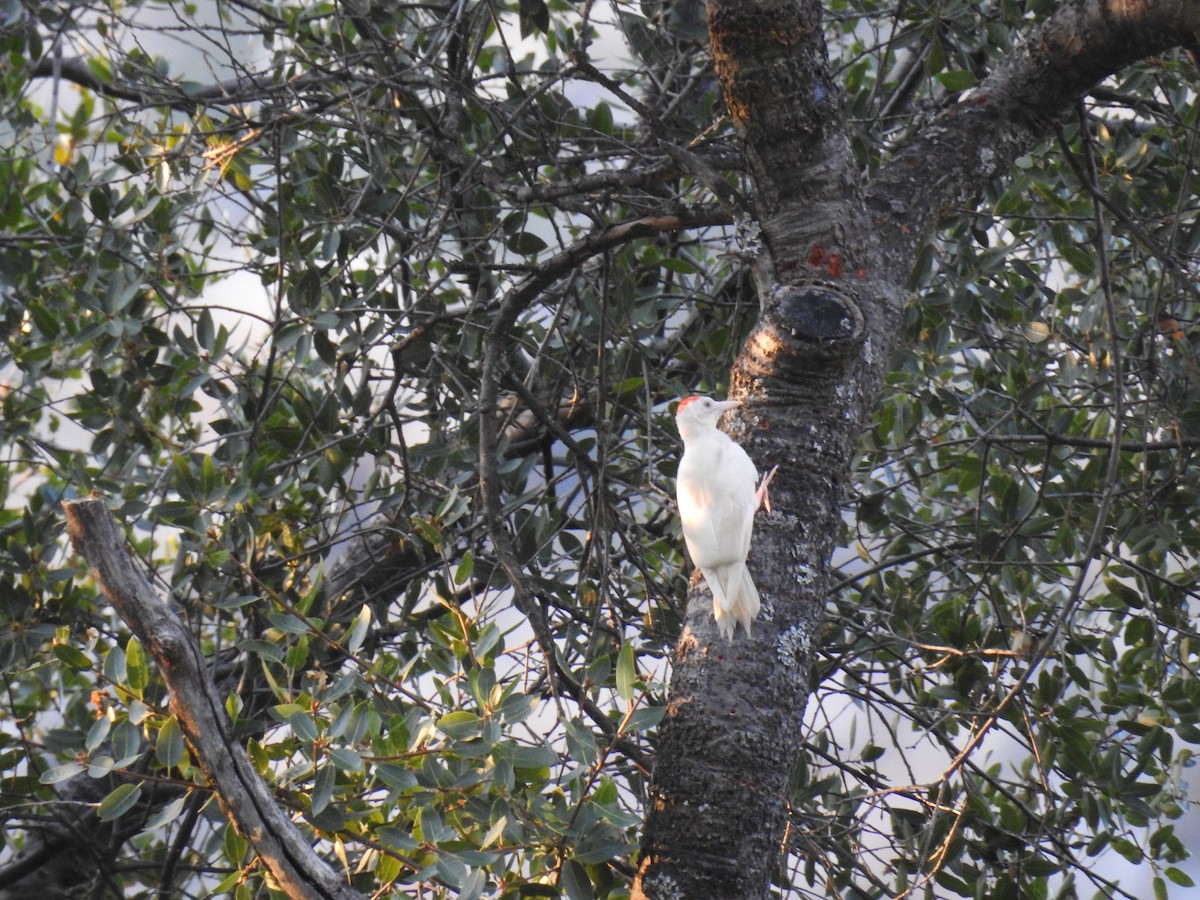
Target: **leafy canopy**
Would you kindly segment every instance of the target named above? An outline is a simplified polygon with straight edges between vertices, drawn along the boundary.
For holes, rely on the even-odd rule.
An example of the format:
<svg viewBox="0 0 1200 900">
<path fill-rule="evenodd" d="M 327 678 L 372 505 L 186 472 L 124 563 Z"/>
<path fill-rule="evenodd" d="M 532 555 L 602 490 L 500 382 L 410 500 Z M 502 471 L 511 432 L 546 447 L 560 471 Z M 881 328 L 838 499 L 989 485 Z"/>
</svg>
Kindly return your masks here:
<svg viewBox="0 0 1200 900">
<path fill-rule="evenodd" d="M 83 11 L 15 1 L 0 8 L 0 95 L 7 149 L 0 157 L 0 480 L 0 663 L 9 690 L 0 737 L 6 854 L 27 849 L 39 818 L 78 814 L 63 800 L 95 782 L 94 813 L 129 841 L 105 875 L 114 893 L 171 880 L 183 894 L 259 893 L 265 877 L 205 790 L 151 665 L 65 547 L 58 500 L 94 492 L 108 499 L 159 589 L 172 595 L 202 646 L 258 770 L 364 893 L 423 883 L 434 896 L 625 897 L 686 582 L 669 497 L 677 447 L 667 402 L 695 390 L 717 391 L 755 310 L 742 259 L 746 222 L 726 204 L 729 185 L 748 192 L 707 60 L 702 13 L 688 4 L 519 3 L 93 4 Z M 793 783 L 793 823 L 776 882 L 793 896 L 878 896 L 934 885 L 944 896 L 1142 895 L 1110 881 L 1115 856 L 1147 869 L 1156 892 L 1191 883 L 1177 833 L 1200 724 L 1191 552 L 1199 542 L 1189 473 L 1200 387 L 1190 321 L 1197 242 L 1194 98 L 1184 57 L 1150 60 L 1092 94 L 1058 136 L 949 221 L 915 274 L 902 351 L 861 449 L 810 714 L 811 748 Z M 1053 3 L 829 3 L 828 34 L 863 170 L 921 128 L 931 108 L 971 86 Z M 510 534 L 533 604 L 517 611 L 496 530 Z M 489 516 L 480 476 L 496 485 L 502 506 Z M 499 454 L 480 453 L 480 433 L 498 432 Z"/>
</svg>

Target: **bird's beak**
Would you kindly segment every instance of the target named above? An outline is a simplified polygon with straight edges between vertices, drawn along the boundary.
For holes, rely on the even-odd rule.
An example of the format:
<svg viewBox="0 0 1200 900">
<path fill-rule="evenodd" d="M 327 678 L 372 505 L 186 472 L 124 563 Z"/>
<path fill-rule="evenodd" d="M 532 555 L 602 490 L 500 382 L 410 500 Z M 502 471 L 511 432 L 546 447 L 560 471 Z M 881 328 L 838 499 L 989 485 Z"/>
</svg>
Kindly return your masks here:
<svg viewBox="0 0 1200 900">
<path fill-rule="evenodd" d="M 741 400 L 731 399 L 732 400 L 719 401 L 715 404 L 721 411 L 723 413 L 733 409 L 739 408 L 743 405 Z"/>
</svg>

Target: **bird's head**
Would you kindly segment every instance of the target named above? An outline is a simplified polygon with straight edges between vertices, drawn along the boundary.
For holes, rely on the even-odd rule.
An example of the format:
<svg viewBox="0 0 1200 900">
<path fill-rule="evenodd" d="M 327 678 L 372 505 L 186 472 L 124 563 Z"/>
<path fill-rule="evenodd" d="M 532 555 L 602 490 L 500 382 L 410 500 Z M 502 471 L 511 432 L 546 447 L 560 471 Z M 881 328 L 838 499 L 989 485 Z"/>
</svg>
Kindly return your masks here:
<svg viewBox="0 0 1200 900">
<path fill-rule="evenodd" d="M 739 400 L 718 401 L 706 396 L 690 396 L 680 401 L 676 411 L 676 421 L 681 431 L 691 428 L 715 427 L 721 415 L 726 411 L 740 407 L 743 403 Z"/>
</svg>

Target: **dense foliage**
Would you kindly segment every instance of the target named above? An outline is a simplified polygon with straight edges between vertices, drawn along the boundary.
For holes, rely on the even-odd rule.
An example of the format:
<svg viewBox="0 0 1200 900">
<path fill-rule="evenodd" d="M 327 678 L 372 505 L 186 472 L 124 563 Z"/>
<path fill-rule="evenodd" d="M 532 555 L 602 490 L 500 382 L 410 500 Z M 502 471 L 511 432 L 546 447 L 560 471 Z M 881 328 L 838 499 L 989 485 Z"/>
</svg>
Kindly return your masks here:
<svg viewBox="0 0 1200 900">
<path fill-rule="evenodd" d="M 0 727 L 0 896 L 35 837 L 86 819 L 64 868 L 93 852 L 94 897 L 162 888 L 180 895 L 267 896 L 270 885 L 197 773 L 153 668 L 65 545 L 59 500 L 93 493 L 106 498 L 158 588 L 172 596 L 203 648 L 260 773 L 364 893 L 426 889 L 425 897 L 626 897 L 686 581 L 670 496 L 677 445 L 668 403 L 687 392 L 717 391 L 757 304 L 743 263 L 755 240 L 739 195 L 751 191 L 709 67 L 701 3 L 639 3 L 95 3 L 89 8 L 13 1 L 0 6 L 2 134 L 0 161 L 0 480 L 0 664 L 8 690 Z M 793 820 L 776 879 L 782 896 L 1140 896 L 1190 882 L 1175 824 L 1187 808 L 1192 746 L 1200 741 L 1193 467 L 1200 385 L 1192 327 L 1198 247 L 1195 69 L 1186 55 L 1150 60 L 1096 91 L 1046 146 L 952 217 L 915 272 L 903 352 L 862 444 L 810 713 L 811 749 L 794 783 Z M 971 87 L 1053 3 L 829 3 L 827 28 L 864 170 L 919 131 L 937 105 Z"/>
</svg>

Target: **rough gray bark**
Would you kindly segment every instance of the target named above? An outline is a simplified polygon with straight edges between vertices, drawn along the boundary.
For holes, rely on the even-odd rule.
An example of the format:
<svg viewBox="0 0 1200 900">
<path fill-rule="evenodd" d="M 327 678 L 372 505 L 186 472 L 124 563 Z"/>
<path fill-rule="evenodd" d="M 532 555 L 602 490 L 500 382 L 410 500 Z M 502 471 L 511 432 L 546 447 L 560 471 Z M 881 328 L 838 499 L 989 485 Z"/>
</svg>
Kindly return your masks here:
<svg viewBox="0 0 1200 900">
<path fill-rule="evenodd" d="M 749 900 L 766 897 L 784 837 L 789 779 L 801 751 L 802 722 L 846 480 L 855 442 L 882 384 L 903 307 L 904 287 L 918 251 L 930 237 L 946 205 L 969 198 L 1031 148 L 1091 86 L 1129 62 L 1175 47 L 1200 44 L 1200 5 L 1190 0 L 1081 0 L 1063 6 L 975 90 L 941 114 L 867 184 L 853 165 L 840 96 L 830 72 L 816 0 L 709 0 L 711 46 L 728 111 L 744 133 L 765 252 L 755 263 L 762 317 L 734 365 L 731 393 L 750 401 L 732 429 L 762 469 L 781 464 L 773 486 L 774 512 L 759 522 L 749 564 L 765 603 L 752 640 L 719 641 L 702 581 L 692 584 L 685 630 L 676 651 L 667 717 L 661 731 L 634 897 L 655 900 Z"/>
<path fill-rule="evenodd" d="M 198 764 L 211 783 L 229 819 L 246 838 L 288 896 L 300 900 L 355 900 L 362 897 L 315 853 L 297 826 L 286 816 L 254 768 L 235 735 L 221 699 L 206 672 L 206 660 L 183 623 L 134 566 L 102 500 L 64 501 L 63 505 L 73 546 L 87 561 L 107 598 L 154 658 L 170 693 L 170 706 L 195 755 Z"/>
</svg>

